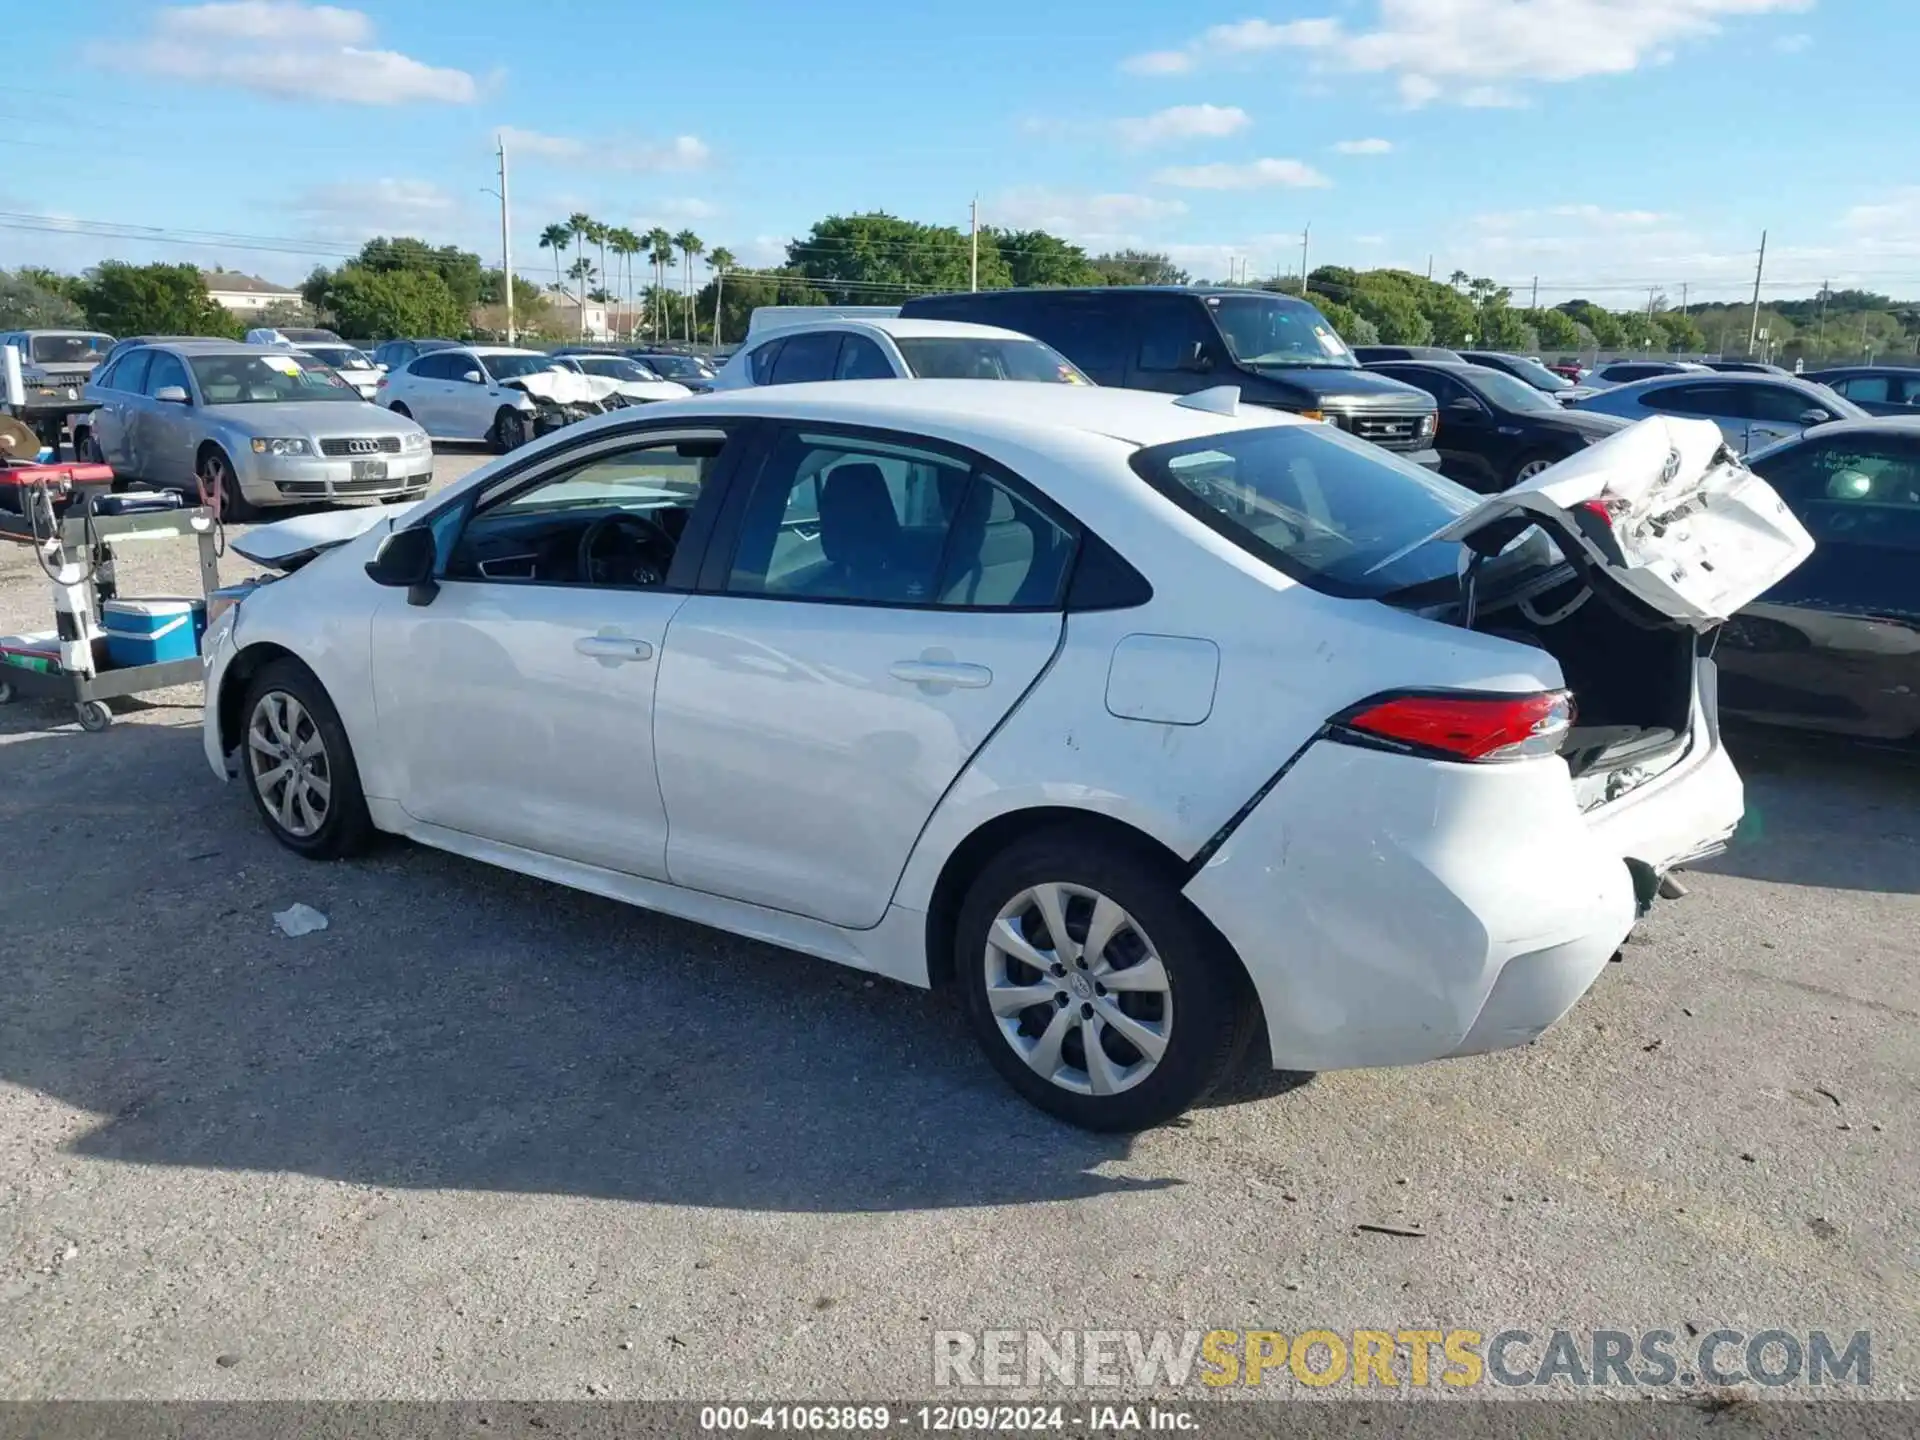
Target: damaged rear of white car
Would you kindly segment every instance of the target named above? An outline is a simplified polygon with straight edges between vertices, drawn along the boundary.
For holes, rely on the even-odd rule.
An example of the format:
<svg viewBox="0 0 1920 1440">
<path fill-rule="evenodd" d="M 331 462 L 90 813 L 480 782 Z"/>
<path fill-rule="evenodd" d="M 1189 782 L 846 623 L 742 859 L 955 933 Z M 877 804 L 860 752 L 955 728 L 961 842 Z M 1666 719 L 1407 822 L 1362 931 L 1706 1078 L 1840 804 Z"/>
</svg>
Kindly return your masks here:
<svg viewBox="0 0 1920 1440">
<path fill-rule="evenodd" d="M 1249 965 L 1268 1022 L 1276 1065 L 1308 1069 L 1390 1064 L 1488 1051 L 1528 1042 L 1557 1020 L 1590 985 L 1676 867 L 1723 850 L 1743 814 L 1742 785 L 1718 735 L 1712 643 L 1716 627 L 1804 560 L 1814 543 L 1776 494 L 1732 455 L 1711 422 L 1653 419 L 1608 438 L 1517 488 L 1490 498 L 1422 542 L 1454 540 L 1465 546 L 1461 575 L 1378 596 L 1397 610 L 1515 643 L 1488 667 L 1483 687 L 1384 692 L 1344 710 L 1302 749 L 1203 862 L 1186 891 L 1238 949 L 1285 951 L 1286 964 Z"/>
</svg>

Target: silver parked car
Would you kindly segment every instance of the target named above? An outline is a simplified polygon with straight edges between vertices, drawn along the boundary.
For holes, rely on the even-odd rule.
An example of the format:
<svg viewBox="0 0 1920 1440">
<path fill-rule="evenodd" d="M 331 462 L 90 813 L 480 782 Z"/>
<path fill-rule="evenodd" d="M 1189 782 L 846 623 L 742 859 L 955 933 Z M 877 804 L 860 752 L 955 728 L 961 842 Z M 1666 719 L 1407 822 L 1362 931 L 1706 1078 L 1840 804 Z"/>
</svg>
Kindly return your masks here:
<svg viewBox="0 0 1920 1440">
<path fill-rule="evenodd" d="M 1730 447 L 1739 455 L 1797 435 L 1810 426 L 1835 420 L 1865 418 L 1866 412 L 1828 388 L 1789 376 L 1698 371 L 1657 377 L 1617 386 L 1575 402 L 1572 408 L 1638 420 L 1660 414 L 1711 419 L 1718 424 Z"/>
<path fill-rule="evenodd" d="M 143 480 L 155 486 L 216 496 L 227 519 L 246 518 L 255 507 L 347 498 L 396 500 L 424 495 L 434 463 L 430 443 L 419 424 L 364 401 L 335 371 L 295 351 L 219 340 L 180 341 L 128 348 L 94 374 L 85 395 L 98 406 L 91 445 L 120 478 Z"/>
</svg>

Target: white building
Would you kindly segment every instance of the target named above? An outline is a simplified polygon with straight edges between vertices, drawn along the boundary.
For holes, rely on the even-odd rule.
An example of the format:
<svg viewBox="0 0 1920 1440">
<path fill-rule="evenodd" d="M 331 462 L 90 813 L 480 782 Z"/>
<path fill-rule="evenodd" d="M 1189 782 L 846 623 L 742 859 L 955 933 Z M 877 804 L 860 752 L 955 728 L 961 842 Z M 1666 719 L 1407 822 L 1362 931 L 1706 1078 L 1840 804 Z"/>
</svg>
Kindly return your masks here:
<svg viewBox="0 0 1920 1440">
<path fill-rule="evenodd" d="M 216 270 L 201 272 L 211 299 L 229 311 L 241 315 L 253 315 L 277 303 L 303 304 L 299 291 L 241 272 Z"/>
</svg>

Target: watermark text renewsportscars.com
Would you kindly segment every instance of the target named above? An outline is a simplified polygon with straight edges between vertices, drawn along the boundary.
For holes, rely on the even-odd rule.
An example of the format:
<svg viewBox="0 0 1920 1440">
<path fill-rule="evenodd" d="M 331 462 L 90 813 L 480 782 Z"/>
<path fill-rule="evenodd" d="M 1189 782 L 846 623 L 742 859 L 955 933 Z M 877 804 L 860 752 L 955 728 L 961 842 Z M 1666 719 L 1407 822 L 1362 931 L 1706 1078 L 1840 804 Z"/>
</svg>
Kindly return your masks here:
<svg viewBox="0 0 1920 1440">
<path fill-rule="evenodd" d="M 1397 1327 L 1392 1329 L 1202 1330 L 935 1331 L 931 1347 L 935 1387 L 1081 1388 L 1300 1387 L 1323 1393 L 1335 1387 L 1396 1389 L 1510 1387 L 1863 1387 L 1872 1385 L 1871 1332 L 1772 1329 L 1533 1331 Z"/>
</svg>

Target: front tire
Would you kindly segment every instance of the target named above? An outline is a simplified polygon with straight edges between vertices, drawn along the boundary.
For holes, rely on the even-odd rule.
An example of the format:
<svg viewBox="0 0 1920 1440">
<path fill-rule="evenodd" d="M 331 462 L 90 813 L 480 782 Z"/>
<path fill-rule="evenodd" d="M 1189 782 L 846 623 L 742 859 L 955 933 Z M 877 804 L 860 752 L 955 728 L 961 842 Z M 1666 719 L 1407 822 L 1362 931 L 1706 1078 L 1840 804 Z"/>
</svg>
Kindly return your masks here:
<svg viewBox="0 0 1920 1440">
<path fill-rule="evenodd" d="M 245 498 L 229 457 L 218 446 L 209 446 L 202 452 L 196 471 L 199 482 L 200 504 L 211 505 L 224 523 L 243 523 L 256 518 L 256 509 Z"/>
<path fill-rule="evenodd" d="M 351 749 L 337 712 L 323 686 L 303 664 L 289 658 L 272 661 L 249 681 L 242 704 L 241 766 L 249 791 L 270 831 L 286 847 L 311 859 L 336 859 L 358 853 L 370 843 L 373 830 Z"/>
<path fill-rule="evenodd" d="M 1521 457 L 1508 479 L 1508 488 L 1533 478 L 1556 463 L 1559 457 L 1539 452 L 1532 452 Z"/>
<path fill-rule="evenodd" d="M 1225 945 L 1155 860 L 1142 852 L 1068 826 L 1026 837 L 986 866 L 962 903 L 957 930 L 956 969 L 969 1022 L 994 1068 L 1032 1104 L 1064 1120 L 1095 1131 L 1133 1132 L 1172 1120 L 1205 1096 L 1235 1066 L 1249 1038 L 1253 1013 L 1242 975 Z"/>
<path fill-rule="evenodd" d="M 503 407 L 497 414 L 492 433 L 493 448 L 500 454 L 508 453 L 525 445 L 530 437 L 529 424 L 525 416 L 517 409 Z"/>
</svg>

